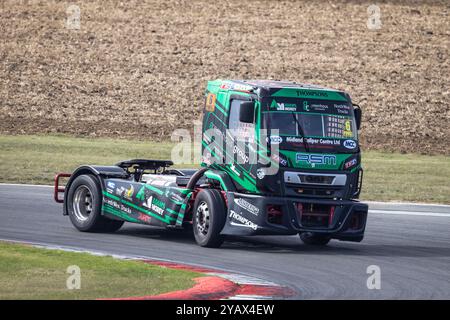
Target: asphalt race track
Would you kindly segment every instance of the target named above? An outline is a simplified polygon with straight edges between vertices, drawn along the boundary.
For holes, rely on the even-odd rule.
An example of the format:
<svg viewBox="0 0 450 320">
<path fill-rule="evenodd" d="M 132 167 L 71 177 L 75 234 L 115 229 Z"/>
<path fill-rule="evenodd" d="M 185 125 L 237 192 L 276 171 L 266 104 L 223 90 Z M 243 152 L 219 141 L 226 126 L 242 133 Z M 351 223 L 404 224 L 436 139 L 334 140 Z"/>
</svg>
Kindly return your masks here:
<svg viewBox="0 0 450 320">
<path fill-rule="evenodd" d="M 68 217 L 62 215 L 62 205 L 54 203 L 52 196 L 53 188 L 41 186 L 0 185 L 0 238 L 5 239 L 41 243 L 101 251 L 166 259 L 193 264 L 211 266 L 254 276 L 288 286 L 299 292 L 296 299 L 364 299 L 368 298 L 381 299 L 391 298 L 396 299 L 450 299 L 450 206 L 389 204 L 371 203 L 365 238 L 361 243 L 332 241 L 327 247 L 320 248 L 304 246 L 297 236 L 282 237 L 278 236 L 231 238 L 220 249 L 207 249 L 196 246 L 192 233 L 171 231 L 126 223 L 116 234 L 96 234 L 82 233 L 73 228 Z M 381 271 L 381 289 L 367 289 L 367 267 L 371 265 L 378 265 Z"/>
</svg>

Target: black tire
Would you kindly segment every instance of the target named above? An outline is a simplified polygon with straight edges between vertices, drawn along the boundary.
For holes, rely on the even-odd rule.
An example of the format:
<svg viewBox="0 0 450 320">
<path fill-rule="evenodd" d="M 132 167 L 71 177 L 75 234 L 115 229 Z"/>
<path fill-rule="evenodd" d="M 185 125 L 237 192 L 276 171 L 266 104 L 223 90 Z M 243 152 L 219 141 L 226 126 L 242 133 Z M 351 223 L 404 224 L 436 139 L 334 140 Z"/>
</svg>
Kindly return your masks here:
<svg viewBox="0 0 450 320">
<path fill-rule="evenodd" d="M 69 189 L 67 199 L 67 208 L 70 219 L 75 228 L 83 232 L 113 232 L 118 230 L 123 225 L 124 221 L 115 220 L 109 219 L 101 215 L 102 195 L 98 180 L 94 175 L 80 175 L 74 180 Z"/>
<path fill-rule="evenodd" d="M 224 240 L 222 235 L 220 235 L 225 223 L 226 217 L 226 210 L 224 202 L 219 191 L 212 189 L 204 189 L 199 192 L 194 203 L 193 214 L 193 230 L 195 239 L 198 245 L 205 247 L 212 247 L 216 248 L 221 246 Z"/>
<path fill-rule="evenodd" d="M 311 232 L 303 232 L 305 233 L 300 233 L 300 237 L 303 242 L 304 243 L 308 245 L 320 246 L 324 246 L 328 244 L 331 239 L 329 236 L 316 234 Z"/>
</svg>

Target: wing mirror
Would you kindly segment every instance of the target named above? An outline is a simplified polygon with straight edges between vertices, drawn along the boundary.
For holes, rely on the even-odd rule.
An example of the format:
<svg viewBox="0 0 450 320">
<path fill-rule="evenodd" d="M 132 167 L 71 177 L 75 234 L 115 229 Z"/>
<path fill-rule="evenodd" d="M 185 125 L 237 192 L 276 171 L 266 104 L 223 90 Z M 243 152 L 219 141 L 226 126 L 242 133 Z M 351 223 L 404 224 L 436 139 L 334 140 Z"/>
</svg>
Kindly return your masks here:
<svg viewBox="0 0 450 320">
<path fill-rule="evenodd" d="M 355 118 L 357 130 L 359 130 L 361 126 L 362 112 L 362 111 L 359 105 L 355 105 L 355 104 L 353 105 Z"/>
</svg>

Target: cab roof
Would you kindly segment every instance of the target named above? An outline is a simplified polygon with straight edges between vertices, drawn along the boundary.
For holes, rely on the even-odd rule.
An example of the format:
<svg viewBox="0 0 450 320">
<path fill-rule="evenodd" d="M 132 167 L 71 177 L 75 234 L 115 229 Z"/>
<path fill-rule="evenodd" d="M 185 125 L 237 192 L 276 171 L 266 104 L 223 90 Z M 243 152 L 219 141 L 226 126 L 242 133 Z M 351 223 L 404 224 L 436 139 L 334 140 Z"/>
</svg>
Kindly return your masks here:
<svg viewBox="0 0 450 320">
<path fill-rule="evenodd" d="M 340 91 L 338 90 L 324 87 L 316 85 L 299 83 L 291 81 L 271 80 L 228 80 L 231 82 L 239 84 L 248 85 L 254 87 L 266 89 L 310 89 L 317 90 L 336 91 Z"/>
<path fill-rule="evenodd" d="M 309 84 L 304 84 L 290 81 L 270 80 L 232 80 L 218 79 L 216 80 L 208 81 L 208 87 L 211 86 L 207 91 L 214 87 L 218 89 L 226 90 L 239 91 L 249 93 L 254 93 L 260 97 L 281 96 L 292 96 L 295 90 L 295 97 L 305 97 L 315 99 L 337 100 L 344 101 L 351 101 L 350 96 L 345 91 Z"/>
</svg>

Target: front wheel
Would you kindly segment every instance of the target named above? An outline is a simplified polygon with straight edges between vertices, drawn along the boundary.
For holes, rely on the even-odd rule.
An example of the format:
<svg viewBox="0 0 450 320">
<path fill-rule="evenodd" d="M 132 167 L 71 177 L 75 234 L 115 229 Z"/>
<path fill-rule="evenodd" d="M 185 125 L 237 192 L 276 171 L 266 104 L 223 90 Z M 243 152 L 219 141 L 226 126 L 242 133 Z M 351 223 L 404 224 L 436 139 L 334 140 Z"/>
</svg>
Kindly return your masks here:
<svg viewBox="0 0 450 320">
<path fill-rule="evenodd" d="M 226 218 L 226 211 L 224 202 L 219 191 L 212 189 L 206 189 L 199 192 L 195 200 L 193 212 L 193 230 L 195 239 L 198 245 L 205 247 L 220 247 L 223 242 L 223 238 L 220 234 L 224 226 Z"/>
<path fill-rule="evenodd" d="M 325 235 L 321 235 L 311 232 L 302 232 L 304 233 L 300 233 L 300 237 L 303 242 L 304 243 L 308 245 L 323 246 L 328 244 L 331 239 L 330 237 Z"/>
</svg>

